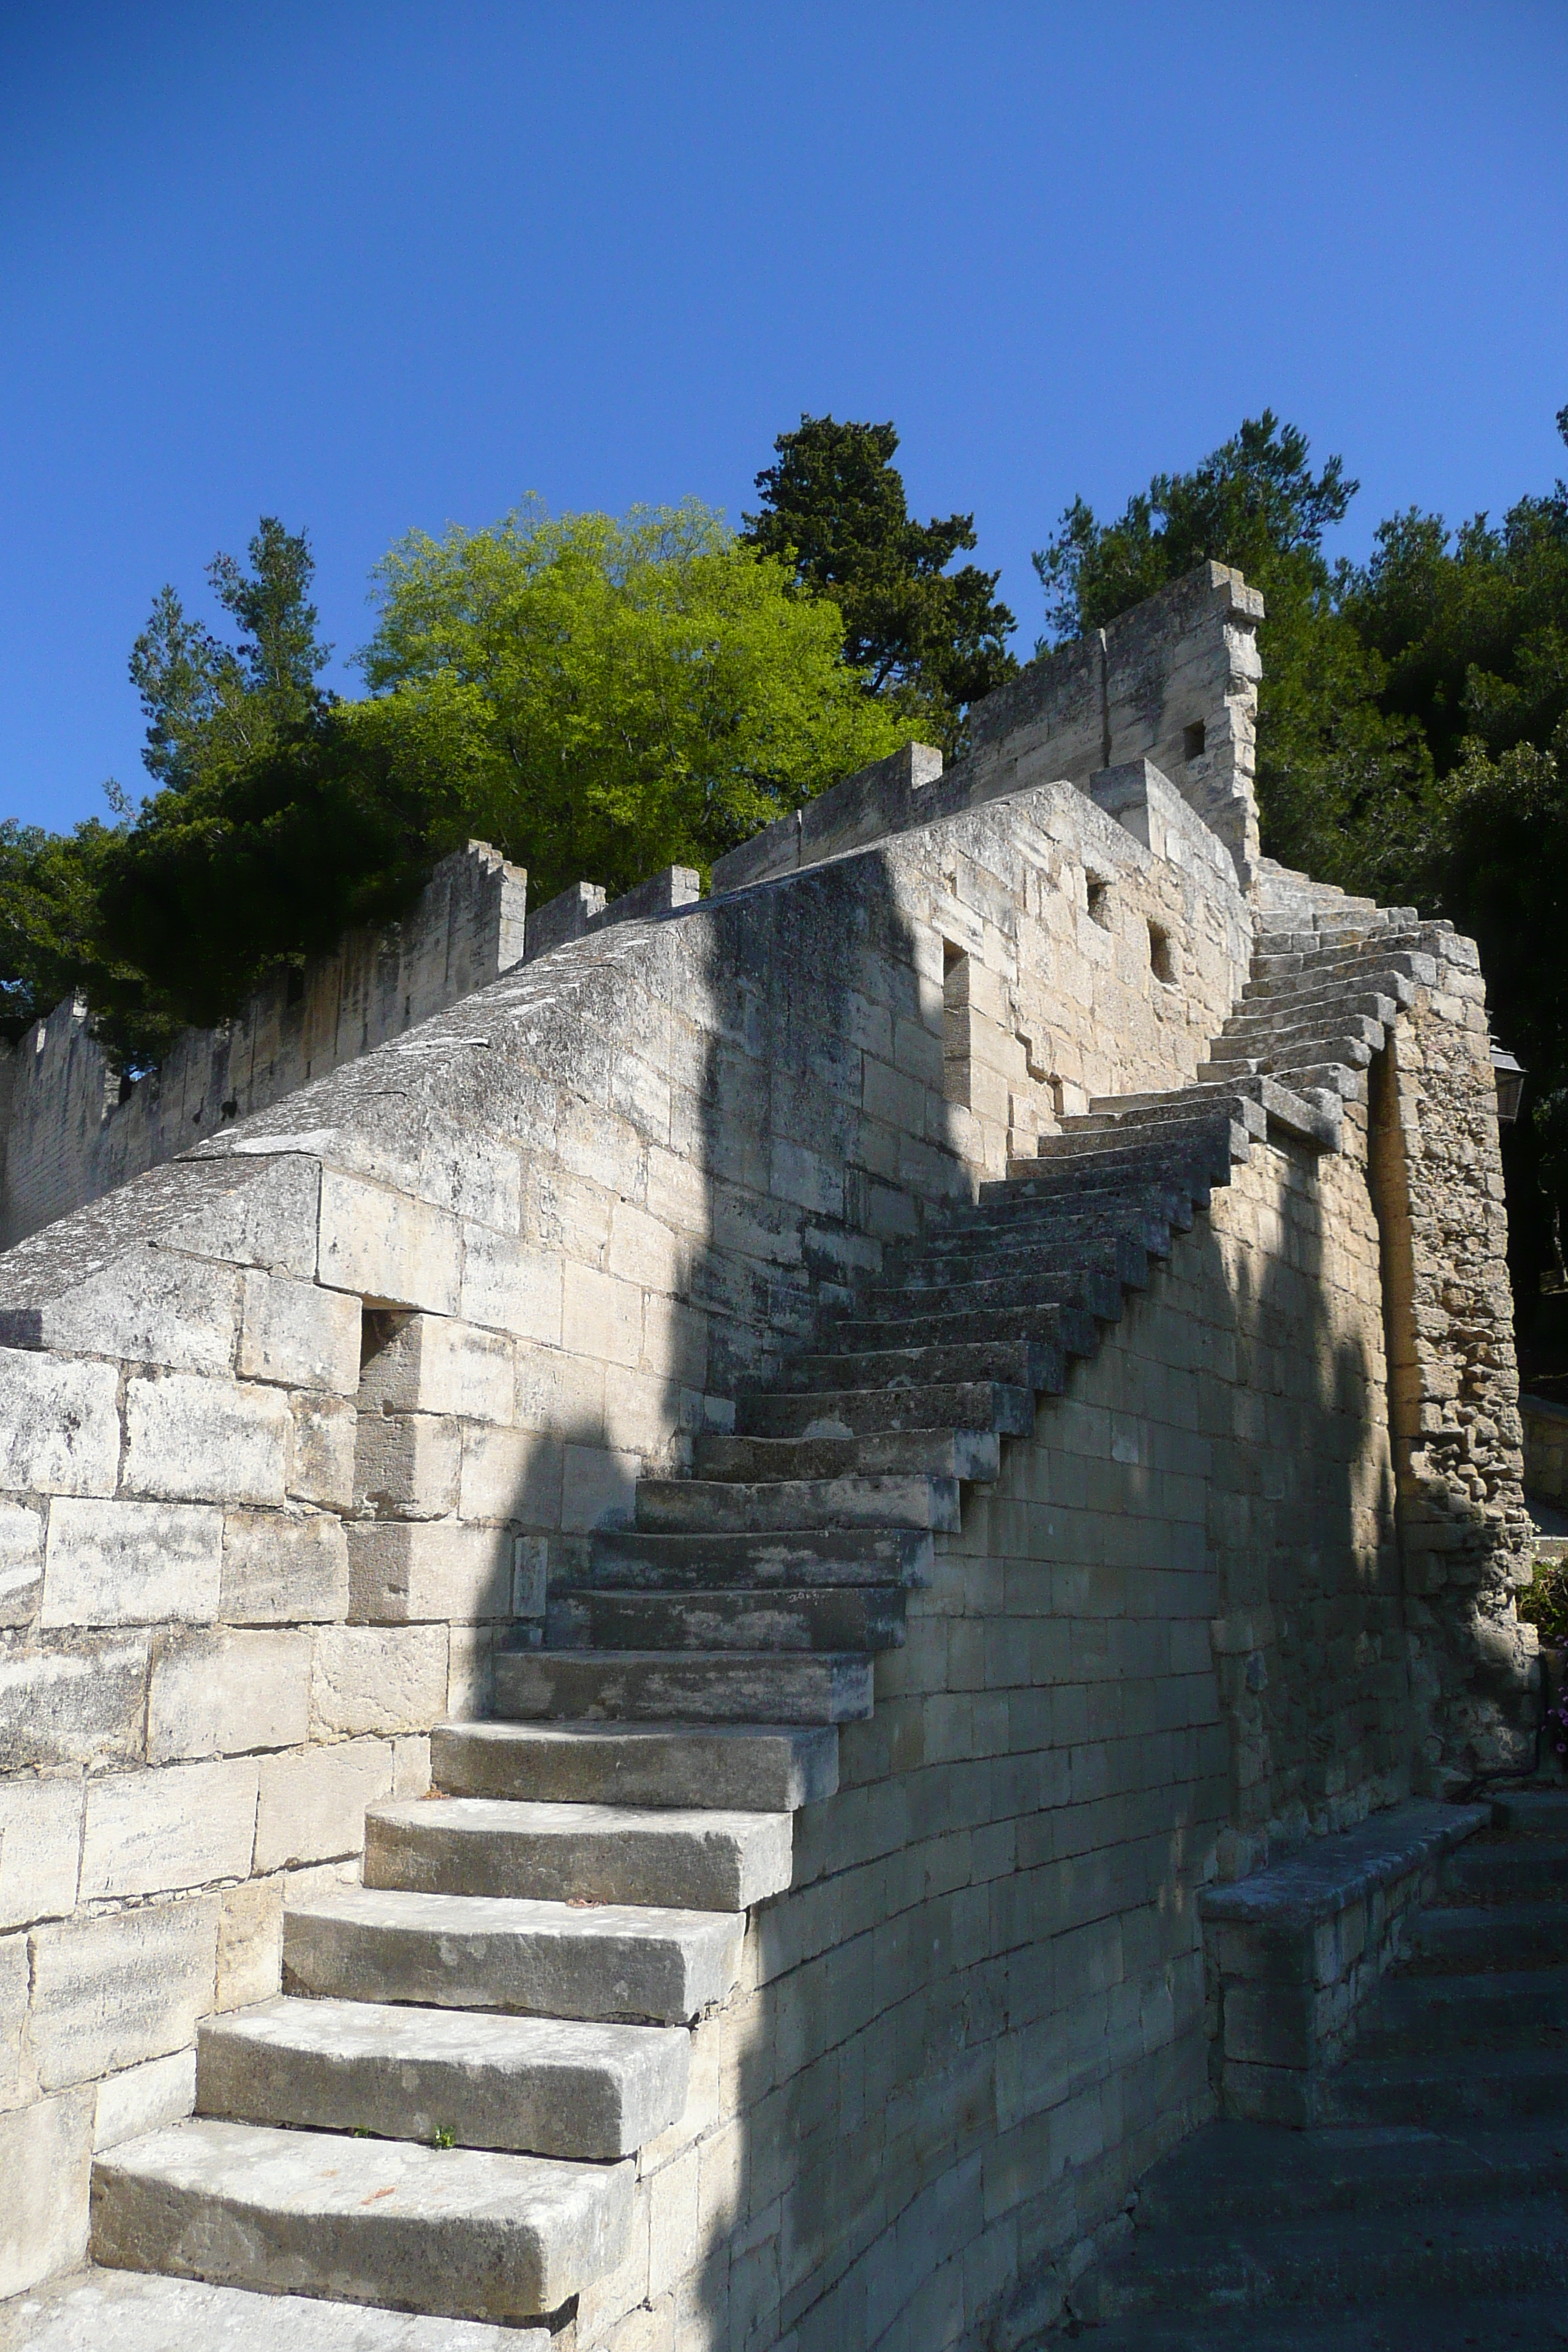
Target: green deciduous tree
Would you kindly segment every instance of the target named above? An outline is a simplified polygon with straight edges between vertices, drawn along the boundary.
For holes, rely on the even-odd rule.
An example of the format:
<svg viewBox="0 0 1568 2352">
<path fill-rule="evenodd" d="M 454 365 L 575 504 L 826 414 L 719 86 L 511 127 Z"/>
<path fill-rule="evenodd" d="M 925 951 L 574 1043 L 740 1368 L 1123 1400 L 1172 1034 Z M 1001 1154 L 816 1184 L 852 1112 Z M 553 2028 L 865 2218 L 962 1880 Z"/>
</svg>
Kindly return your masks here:
<svg viewBox="0 0 1568 2352">
<path fill-rule="evenodd" d="M 488 531 L 452 530 L 440 541 L 417 533 L 395 549 L 378 571 L 380 625 L 361 659 L 374 698 L 359 719 L 392 753 L 418 744 L 433 770 L 462 777 L 468 824 L 528 865 L 536 900 L 584 876 L 622 889 L 671 861 L 702 866 L 778 814 L 910 737 L 910 723 L 862 692 L 859 672 L 844 662 L 844 620 L 830 599 L 799 596 L 784 564 L 738 541 L 711 512 L 692 502 L 675 509 L 638 510 L 623 522 L 592 513 L 557 518 L 527 507 Z"/>
<path fill-rule="evenodd" d="M 865 673 L 866 691 L 891 703 L 950 751 L 959 745 L 963 710 L 1014 673 L 1017 665 L 1005 647 L 1015 615 L 994 595 L 999 573 L 968 564 L 949 572 L 952 557 L 976 546 L 973 515 L 958 514 L 920 524 L 909 515 L 902 476 L 891 462 L 900 442 L 893 425 L 803 416 L 799 427 L 776 438 L 777 463 L 756 475 L 762 510 L 743 518 L 752 544 L 790 566 L 800 587 L 837 602 L 844 615 L 846 659 Z"/>
</svg>

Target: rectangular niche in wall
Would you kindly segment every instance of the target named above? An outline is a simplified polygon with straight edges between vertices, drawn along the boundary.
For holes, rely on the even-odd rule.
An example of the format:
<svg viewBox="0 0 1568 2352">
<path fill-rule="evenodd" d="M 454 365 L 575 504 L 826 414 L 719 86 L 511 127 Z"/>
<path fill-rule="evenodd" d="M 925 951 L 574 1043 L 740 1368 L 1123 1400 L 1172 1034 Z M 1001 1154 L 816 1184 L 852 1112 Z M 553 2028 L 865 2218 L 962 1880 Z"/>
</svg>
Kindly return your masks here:
<svg viewBox="0 0 1568 2352">
<path fill-rule="evenodd" d="M 971 1108 L 970 957 L 954 944 L 943 940 L 943 1094 L 949 1102 Z"/>
</svg>

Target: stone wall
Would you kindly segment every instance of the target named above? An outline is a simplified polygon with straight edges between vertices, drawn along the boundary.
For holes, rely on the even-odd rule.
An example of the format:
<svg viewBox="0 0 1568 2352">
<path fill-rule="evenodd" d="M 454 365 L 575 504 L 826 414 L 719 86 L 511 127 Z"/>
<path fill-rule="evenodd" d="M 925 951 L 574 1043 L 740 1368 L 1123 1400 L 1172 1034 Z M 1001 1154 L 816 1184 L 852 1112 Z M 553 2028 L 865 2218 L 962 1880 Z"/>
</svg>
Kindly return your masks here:
<svg viewBox="0 0 1568 2352">
<path fill-rule="evenodd" d="M 276 974 L 233 1020 L 214 1030 L 184 1032 L 156 1070 L 130 1084 L 113 1076 L 80 1002 L 66 999 L 11 1047 L 0 1044 L 0 1247 L 5 1247 L 214 1133 L 481 987 L 522 958 L 527 877 L 487 845 L 476 843 L 441 862 L 407 917 L 381 934 L 352 933 L 331 953 Z"/>
</svg>

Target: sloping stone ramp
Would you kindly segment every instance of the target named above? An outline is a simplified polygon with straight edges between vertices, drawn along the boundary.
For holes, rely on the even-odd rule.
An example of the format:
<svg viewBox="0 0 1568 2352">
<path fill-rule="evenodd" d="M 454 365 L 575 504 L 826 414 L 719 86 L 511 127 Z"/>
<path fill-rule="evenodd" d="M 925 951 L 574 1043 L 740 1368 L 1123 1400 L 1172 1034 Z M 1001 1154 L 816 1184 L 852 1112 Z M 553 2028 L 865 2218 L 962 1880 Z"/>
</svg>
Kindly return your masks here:
<svg viewBox="0 0 1568 2352">
<path fill-rule="evenodd" d="M 643 1480 L 633 1528 L 595 1538 L 589 1582 L 553 1597 L 545 1645 L 500 1661 L 496 1719 L 435 1733 L 432 1798 L 370 1811 L 363 1885 L 293 1907 L 285 1917 L 285 1996 L 202 2029 L 195 2117 L 110 2150 L 95 2166 L 93 2254 L 100 2265 L 167 2274 L 140 2291 L 167 2297 L 180 2280 L 267 2293 L 233 2298 L 250 2351 L 340 2337 L 299 2334 L 300 2297 L 365 2305 L 344 2352 L 419 2352 L 421 2322 L 392 2314 L 440 2314 L 447 2352 L 546 2342 L 568 2326 L 578 2293 L 620 2261 L 629 2235 L 638 2153 L 683 2115 L 692 2023 L 726 2002 L 740 1980 L 746 1911 L 790 1886 L 793 1811 L 836 1790 L 837 1725 L 871 1713 L 874 1654 L 901 1641 L 907 1593 L 928 1575 L 936 1532 L 958 1527 L 962 1483 L 997 1475 L 1004 1437 L 1022 1435 L 1159 1260 L 1271 1123 L 1330 1150 L 1379 1029 L 1409 997 L 1412 940 L 1342 911 L 1263 940 L 1252 984 L 1196 1087 L 1097 1105 L 898 1261 L 768 1391 L 738 1400 L 735 1434 L 701 1437 L 691 1478 Z M 92 2340 L 108 2348 L 133 2295 L 101 2274 L 78 2292 L 105 2298 Z M 220 2342 L 228 2325 L 205 2286 L 202 2341 Z"/>
</svg>

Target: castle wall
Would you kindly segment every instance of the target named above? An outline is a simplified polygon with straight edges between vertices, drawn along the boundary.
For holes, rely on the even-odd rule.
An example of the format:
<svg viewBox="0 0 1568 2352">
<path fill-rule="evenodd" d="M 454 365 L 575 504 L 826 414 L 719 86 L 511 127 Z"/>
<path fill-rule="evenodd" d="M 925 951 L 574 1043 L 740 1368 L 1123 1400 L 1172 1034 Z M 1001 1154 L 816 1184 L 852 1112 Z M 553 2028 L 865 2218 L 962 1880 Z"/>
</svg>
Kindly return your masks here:
<svg viewBox="0 0 1568 2352">
<path fill-rule="evenodd" d="M 463 997 L 522 959 L 527 877 L 477 842 L 441 862 L 407 917 L 381 934 L 350 933 L 331 953 L 273 976 L 234 1019 L 211 1031 L 184 1031 L 157 1069 L 123 1089 L 89 1028 L 85 1005 L 67 998 L 10 1048 L 0 1045 L 0 1247 L 5 1247 L 261 1108 Z"/>
<path fill-rule="evenodd" d="M 582 1570 L 593 1528 L 625 1520 L 638 1474 L 672 1464 L 905 1236 L 1004 1165 L 1007 1148 L 1090 1096 L 1188 1081 L 1246 976 L 1252 926 L 1230 856 L 1166 781 L 1134 759 L 1098 786 L 1023 789 L 787 878 L 567 943 L 24 1242 L 0 1260 L 0 2175 L 51 2186 L 0 2211 L 0 2293 L 79 2257 L 91 2151 L 189 2107 L 196 2021 L 276 1989 L 287 1893 L 356 1868 L 365 1801 L 425 1786 L 433 1722 L 484 1709 L 497 1639 L 538 1625 L 548 1585 Z M 845 1731 L 840 1795 L 797 1816 L 795 1890 L 752 1918 L 748 1985 L 701 2029 L 688 2117 L 644 2151 L 634 2255 L 583 2299 L 582 2349 L 952 2345 L 1009 2295 L 1049 2293 L 1155 2154 L 1209 2107 L 1194 1889 L 1300 1830 L 1339 1824 L 1402 1790 L 1417 1730 L 1402 1686 L 1378 1256 L 1363 1137 L 1340 1160 L 1259 1145 L 1172 1258 L 940 1549 L 904 1647 L 878 1660 L 876 1717 Z M 1465 1001 L 1433 992 L 1426 1059 L 1469 1054 Z M 1426 1321 L 1431 1386 L 1457 1344 Z"/>
</svg>

